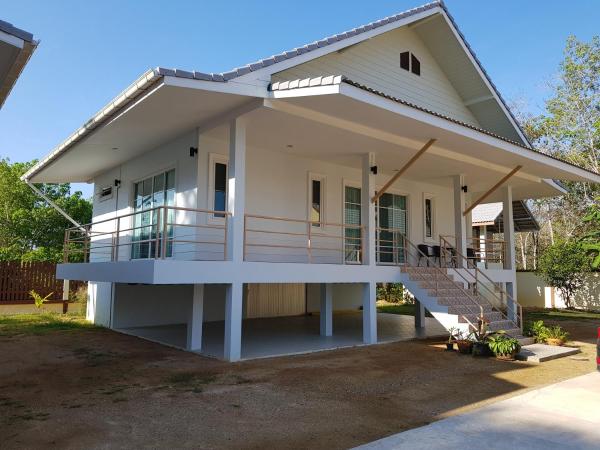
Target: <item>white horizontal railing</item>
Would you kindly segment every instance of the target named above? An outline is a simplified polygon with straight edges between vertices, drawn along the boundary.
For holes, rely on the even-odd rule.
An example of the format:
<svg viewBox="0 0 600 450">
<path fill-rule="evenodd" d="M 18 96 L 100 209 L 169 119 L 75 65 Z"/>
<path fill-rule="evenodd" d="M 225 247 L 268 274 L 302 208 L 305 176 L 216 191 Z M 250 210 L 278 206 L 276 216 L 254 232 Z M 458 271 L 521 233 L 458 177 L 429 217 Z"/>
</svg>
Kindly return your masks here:
<svg viewBox="0 0 600 450">
<path fill-rule="evenodd" d="M 170 206 L 161 206 L 134 212 L 76 227 L 65 230 L 64 251 L 64 262 L 95 262 L 118 261 L 137 259 L 164 259 L 169 258 L 189 260 L 225 260 L 227 252 L 227 224 L 230 214 L 226 212 Z"/>
<path fill-rule="evenodd" d="M 244 226 L 244 261 L 272 262 L 318 263 L 327 264 L 362 264 L 364 227 L 359 225 L 353 225 L 325 222 L 318 222 L 280 217 L 246 214 Z"/>
</svg>

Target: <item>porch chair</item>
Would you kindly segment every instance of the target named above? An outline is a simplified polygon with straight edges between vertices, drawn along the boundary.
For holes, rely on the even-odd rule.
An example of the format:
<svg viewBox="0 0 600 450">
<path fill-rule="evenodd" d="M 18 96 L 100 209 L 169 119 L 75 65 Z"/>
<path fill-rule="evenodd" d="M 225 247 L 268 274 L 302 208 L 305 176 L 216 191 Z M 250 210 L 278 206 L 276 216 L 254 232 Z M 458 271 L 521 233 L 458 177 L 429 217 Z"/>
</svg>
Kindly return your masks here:
<svg viewBox="0 0 600 450">
<path fill-rule="evenodd" d="M 426 257 L 427 267 L 429 267 L 429 263 L 430 259 L 434 257 L 434 251 L 432 247 L 428 245 L 424 244 L 418 244 L 417 247 L 419 250 L 418 266 L 420 266 L 421 258 Z"/>
</svg>

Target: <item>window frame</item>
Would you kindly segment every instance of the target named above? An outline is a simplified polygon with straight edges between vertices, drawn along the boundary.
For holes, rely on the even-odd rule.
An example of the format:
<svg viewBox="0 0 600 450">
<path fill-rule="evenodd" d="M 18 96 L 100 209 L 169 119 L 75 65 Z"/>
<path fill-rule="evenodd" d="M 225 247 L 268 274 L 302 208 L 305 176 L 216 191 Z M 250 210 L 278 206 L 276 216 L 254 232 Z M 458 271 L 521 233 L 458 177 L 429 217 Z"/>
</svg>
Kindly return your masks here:
<svg viewBox="0 0 600 450">
<path fill-rule="evenodd" d="M 342 198 L 341 213 L 341 217 L 340 224 L 346 225 L 345 219 L 346 205 L 346 187 L 356 188 L 361 190 L 360 204 L 361 226 L 363 225 L 362 208 L 362 183 L 355 181 L 344 179 L 342 181 Z M 345 255 L 346 242 L 345 235 L 343 240 L 344 256 L 344 264 L 355 265 L 359 265 L 363 264 L 364 260 L 364 255 L 361 255 L 361 261 L 356 261 L 346 260 Z M 364 241 L 360 247 L 363 249 L 365 248 Z M 363 235 L 363 239 L 367 239 L 367 236 Z"/>
<path fill-rule="evenodd" d="M 207 205 L 207 209 L 213 211 L 215 210 L 215 174 L 216 164 L 224 164 L 226 167 L 225 202 L 225 213 L 228 209 L 228 190 L 229 168 L 229 159 L 228 155 L 217 153 L 208 153 L 208 172 Z M 207 214 L 207 224 L 211 224 L 220 225 L 225 223 L 225 217 L 219 217 L 213 213 L 214 214 Z"/>
<path fill-rule="evenodd" d="M 133 179 L 129 182 L 130 188 L 128 206 L 127 208 L 130 214 L 129 225 L 132 229 L 134 227 L 135 215 L 136 210 L 135 205 L 136 198 L 135 193 L 135 185 L 148 179 L 154 179 L 157 175 L 166 174 L 172 170 L 174 173 L 173 187 L 174 191 L 173 207 L 177 207 L 177 199 L 179 191 L 179 172 L 177 165 L 173 164 L 148 173 L 144 175 Z M 130 260 L 134 261 L 151 259 L 153 258 L 133 258 L 130 254 Z M 173 248 L 171 255 L 167 255 L 167 259 L 172 259 L 175 255 L 175 249 Z M 130 244 L 133 245 L 135 242 L 131 240 Z M 118 210 L 118 204 L 117 206 L 117 212 Z M 132 231 L 132 237 L 134 232 Z"/>
<path fill-rule="evenodd" d="M 307 183 L 307 221 L 311 222 L 313 187 L 313 181 L 318 181 L 321 183 L 320 194 L 320 216 L 318 224 L 311 224 L 312 228 L 321 229 L 325 228 L 326 220 L 326 201 L 327 183 L 325 175 L 313 172 L 308 172 Z"/>
<path fill-rule="evenodd" d="M 437 231 L 436 208 L 436 196 L 431 193 L 424 192 L 423 195 L 422 207 L 423 230 L 423 242 L 436 242 L 435 236 Z M 427 236 L 426 207 L 426 203 L 428 199 L 431 204 L 431 236 Z"/>
</svg>

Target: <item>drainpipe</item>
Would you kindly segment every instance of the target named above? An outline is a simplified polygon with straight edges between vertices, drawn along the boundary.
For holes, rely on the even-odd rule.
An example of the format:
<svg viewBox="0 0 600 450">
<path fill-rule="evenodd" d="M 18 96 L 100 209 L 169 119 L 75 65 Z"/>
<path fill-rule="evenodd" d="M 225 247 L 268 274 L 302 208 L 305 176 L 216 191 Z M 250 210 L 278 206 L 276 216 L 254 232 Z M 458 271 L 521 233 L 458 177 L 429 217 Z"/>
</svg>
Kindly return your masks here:
<svg viewBox="0 0 600 450">
<path fill-rule="evenodd" d="M 29 179 L 22 180 L 39 196 L 45 201 L 52 207 L 73 224 L 85 233 L 86 231 L 84 227 L 76 221 L 54 202 L 41 191 L 32 184 Z M 68 304 L 70 285 L 70 280 L 64 278 L 63 283 L 63 291 L 62 295 L 63 305 L 63 314 L 68 311 Z"/>
</svg>

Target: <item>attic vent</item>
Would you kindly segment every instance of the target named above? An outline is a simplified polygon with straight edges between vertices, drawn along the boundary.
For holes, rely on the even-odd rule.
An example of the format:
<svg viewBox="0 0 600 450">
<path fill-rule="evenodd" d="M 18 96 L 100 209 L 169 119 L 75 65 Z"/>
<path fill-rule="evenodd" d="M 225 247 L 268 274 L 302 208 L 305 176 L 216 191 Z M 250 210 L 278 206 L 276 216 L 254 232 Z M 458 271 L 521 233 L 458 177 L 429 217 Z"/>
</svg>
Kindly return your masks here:
<svg viewBox="0 0 600 450">
<path fill-rule="evenodd" d="M 400 52 L 400 67 L 406 71 L 410 71 L 414 74 L 420 76 L 421 73 L 420 62 L 415 56 L 415 55 L 408 51 Z"/>
<path fill-rule="evenodd" d="M 99 200 L 102 201 L 112 198 L 112 187 L 110 186 L 102 188 L 101 188 L 98 195 L 99 195 Z"/>
</svg>

